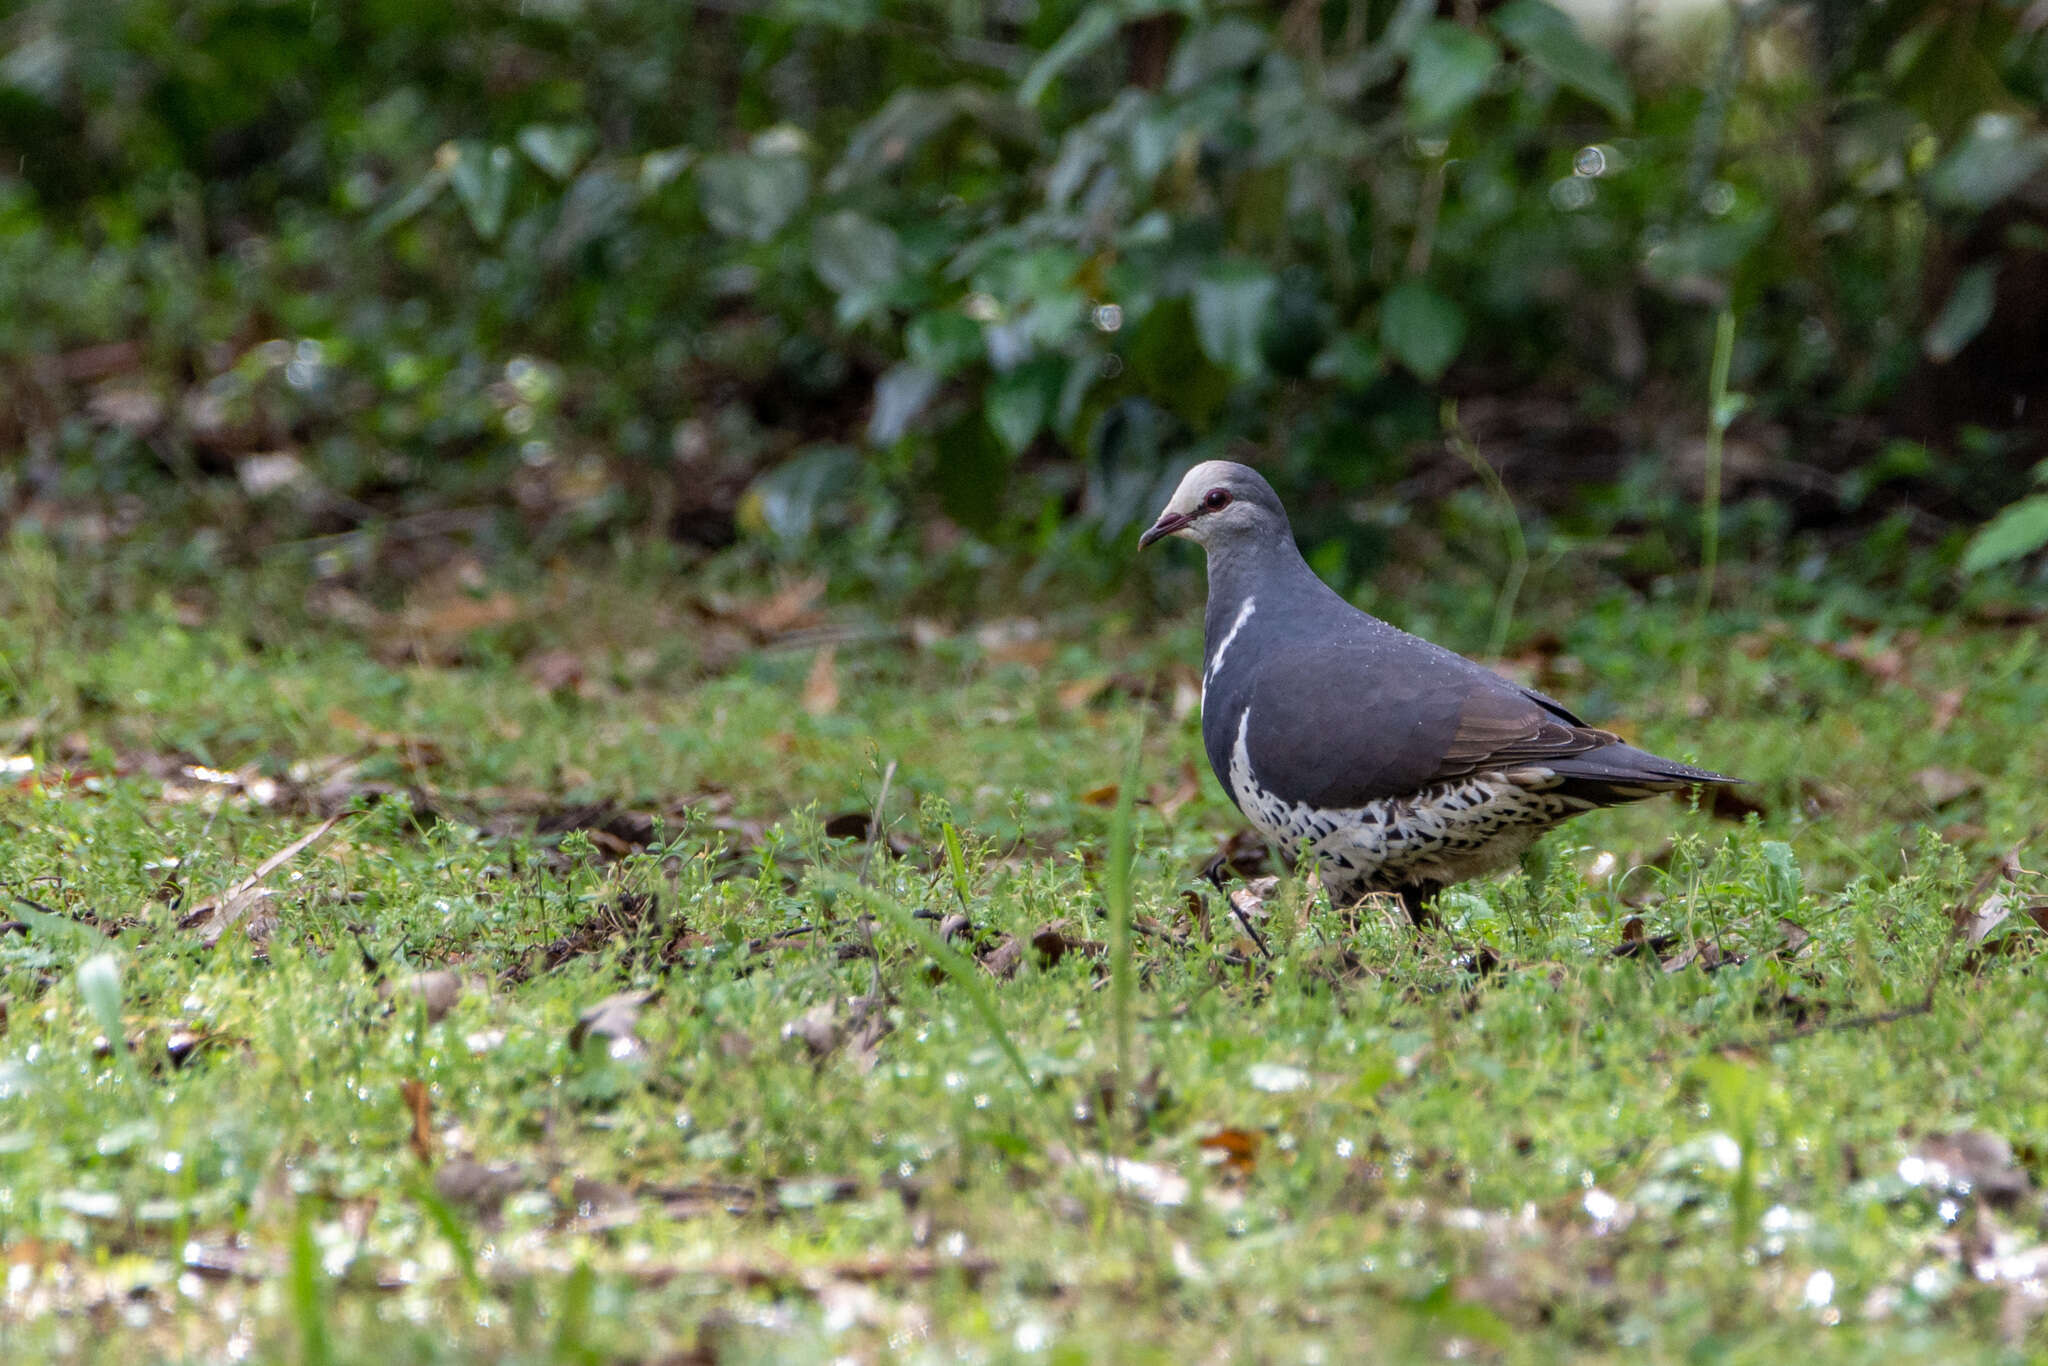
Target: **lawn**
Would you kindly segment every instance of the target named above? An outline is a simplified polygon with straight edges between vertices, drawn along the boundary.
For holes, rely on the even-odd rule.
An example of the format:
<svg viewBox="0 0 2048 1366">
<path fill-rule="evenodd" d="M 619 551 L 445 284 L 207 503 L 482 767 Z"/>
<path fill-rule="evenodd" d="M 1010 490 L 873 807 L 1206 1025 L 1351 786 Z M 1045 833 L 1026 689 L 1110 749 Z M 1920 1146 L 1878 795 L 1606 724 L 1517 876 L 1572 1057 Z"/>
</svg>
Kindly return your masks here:
<svg viewBox="0 0 2048 1366">
<path fill-rule="evenodd" d="M 1666 801 L 1587 817 L 1542 844 L 1521 873 L 1447 894 L 1443 928 L 1420 935 L 1369 908 L 1353 923 L 1297 878 L 1212 885 L 1199 871 L 1241 823 L 1198 760 L 1195 611 L 1121 607 L 969 626 L 826 606 L 806 583 L 717 596 L 642 562 L 496 576 L 469 565 L 386 604 L 275 572 L 175 591 L 118 564 L 77 569 L 17 535 L 0 592 L 0 863 L 9 897 L 0 944 L 0 1351 L 8 1360 L 591 1361 L 2022 1361 L 2043 1350 L 2048 1094 L 2038 1080 L 2048 1003 L 2027 834 L 2048 812 L 2041 630 L 2021 613 L 1860 609 L 1788 586 L 1736 587 L 1696 641 L 1685 611 L 1604 588 L 1517 621 L 1515 668 L 1634 740 L 1755 780 L 1717 813 Z M 1492 605 L 1390 586 L 1369 605 L 1454 645 L 1477 649 Z"/>
</svg>

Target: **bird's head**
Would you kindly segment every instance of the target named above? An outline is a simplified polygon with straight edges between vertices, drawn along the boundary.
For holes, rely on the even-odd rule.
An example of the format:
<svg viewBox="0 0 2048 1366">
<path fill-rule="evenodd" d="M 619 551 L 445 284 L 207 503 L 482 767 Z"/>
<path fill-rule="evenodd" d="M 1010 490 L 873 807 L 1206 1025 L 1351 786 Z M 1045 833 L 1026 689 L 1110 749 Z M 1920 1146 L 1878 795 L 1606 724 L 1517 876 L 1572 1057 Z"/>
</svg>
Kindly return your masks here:
<svg viewBox="0 0 2048 1366">
<path fill-rule="evenodd" d="M 1226 544 L 1289 537 L 1288 522 L 1279 499 L 1265 479 L 1245 465 L 1227 461 L 1207 461 L 1190 469 L 1153 525 L 1140 537 L 1140 549 L 1168 536 L 1183 536 L 1212 551 Z"/>
</svg>

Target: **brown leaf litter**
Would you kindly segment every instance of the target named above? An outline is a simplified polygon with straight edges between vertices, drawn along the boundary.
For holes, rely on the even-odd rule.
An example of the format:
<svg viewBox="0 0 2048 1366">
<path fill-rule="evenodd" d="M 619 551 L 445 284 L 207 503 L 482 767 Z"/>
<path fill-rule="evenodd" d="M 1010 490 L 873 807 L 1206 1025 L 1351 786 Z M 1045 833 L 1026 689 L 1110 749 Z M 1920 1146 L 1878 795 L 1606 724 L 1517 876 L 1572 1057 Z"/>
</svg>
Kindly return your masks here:
<svg viewBox="0 0 2048 1366">
<path fill-rule="evenodd" d="M 643 1008 L 659 997 L 659 989 L 635 989 L 615 993 L 582 1010 L 568 1037 L 570 1051 L 580 1053 L 588 1041 L 601 1041 L 607 1053 L 614 1058 L 624 1058 L 644 1054 L 646 1046 L 638 1031 L 639 1018 Z"/>
<path fill-rule="evenodd" d="M 782 1038 L 802 1045 L 812 1059 L 822 1062 L 844 1047 L 860 1072 L 871 1071 L 877 1059 L 880 1042 L 895 1028 L 887 1013 L 888 1001 L 869 995 L 830 1000 L 813 1007 L 782 1027 Z"/>
</svg>

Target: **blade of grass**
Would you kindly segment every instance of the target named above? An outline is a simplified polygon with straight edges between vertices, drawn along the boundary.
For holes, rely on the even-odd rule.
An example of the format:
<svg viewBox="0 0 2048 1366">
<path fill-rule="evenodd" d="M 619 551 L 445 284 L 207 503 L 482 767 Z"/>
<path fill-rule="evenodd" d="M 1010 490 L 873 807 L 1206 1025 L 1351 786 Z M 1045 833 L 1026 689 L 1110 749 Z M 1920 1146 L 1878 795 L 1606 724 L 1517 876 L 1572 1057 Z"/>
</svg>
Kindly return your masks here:
<svg viewBox="0 0 2048 1366">
<path fill-rule="evenodd" d="M 963 993 L 1001 1051 L 1028 1088 L 1035 1090 L 1037 1083 L 1017 1046 L 1004 1026 L 979 966 L 917 921 L 908 911 L 891 899 L 876 898 L 874 904 L 877 910 L 923 949 Z M 957 835 L 948 839 L 949 849 L 957 842 Z"/>
<path fill-rule="evenodd" d="M 1133 950 L 1131 873 L 1135 854 L 1135 796 L 1144 723 L 1141 716 L 1129 749 L 1112 818 L 1104 874 L 1104 890 L 1109 914 L 1112 1011 L 1118 1077 L 1128 1082 L 1132 1075 Z"/>
<path fill-rule="evenodd" d="M 1701 515 L 1702 565 L 1695 600 L 1691 647 L 1688 654 L 1683 692 L 1695 692 L 1698 666 L 1704 647 L 1705 624 L 1715 590 L 1719 555 L 1719 530 L 1725 433 L 1746 405 L 1746 396 L 1727 391 L 1736 327 L 1733 310 L 1723 309 L 1717 318 L 1715 343 L 1710 376 L 1710 402 Z"/>
<path fill-rule="evenodd" d="M 289 1297 L 292 1315 L 298 1329 L 301 1366 L 331 1366 L 333 1355 L 328 1329 L 322 1269 L 313 1233 L 311 1212 L 301 1207 L 293 1234 L 289 1270 Z"/>
<path fill-rule="evenodd" d="M 956 826 L 950 821 L 942 824 L 942 835 L 947 855 L 949 875 L 962 910 L 966 911 L 969 905 L 970 885 L 965 863 L 963 850 Z"/>
<path fill-rule="evenodd" d="M 450 1247 L 459 1273 L 471 1294 L 481 1296 L 484 1289 L 476 1264 L 474 1247 L 462 1218 L 450 1204 L 439 1196 L 427 1179 L 414 1180 L 411 1194 Z"/>
<path fill-rule="evenodd" d="M 1515 505 L 1498 474 L 1460 424 L 1456 401 L 1445 399 L 1439 414 L 1449 448 L 1470 466 L 1483 482 L 1503 514 L 1509 565 L 1496 599 L 1487 652 L 1490 657 L 1498 657 L 1503 652 L 1518 599 L 1530 567 L 1526 537 Z"/>
<path fill-rule="evenodd" d="M 882 842 L 883 824 L 887 802 L 897 766 L 893 758 L 887 764 L 882 775 L 876 800 L 871 816 L 859 881 L 863 887 L 869 886 L 877 850 Z M 856 917 L 870 966 L 870 996 L 878 1002 L 885 997 L 879 956 L 876 952 L 867 917 Z"/>
<path fill-rule="evenodd" d="M 551 1350 L 551 1360 L 560 1363 L 585 1363 L 599 1361 L 599 1354 L 586 1344 L 595 1276 L 588 1260 L 579 1260 L 564 1286 L 558 1311 L 558 1324 Z"/>
</svg>

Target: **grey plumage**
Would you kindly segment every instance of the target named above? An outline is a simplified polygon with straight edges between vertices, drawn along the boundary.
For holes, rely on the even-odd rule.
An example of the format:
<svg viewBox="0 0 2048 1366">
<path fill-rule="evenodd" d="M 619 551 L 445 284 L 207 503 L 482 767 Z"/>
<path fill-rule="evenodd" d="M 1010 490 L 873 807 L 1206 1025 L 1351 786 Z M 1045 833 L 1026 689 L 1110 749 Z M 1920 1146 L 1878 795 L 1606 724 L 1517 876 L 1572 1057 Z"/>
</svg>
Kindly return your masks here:
<svg viewBox="0 0 2048 1366">
<path fill-rule="evenodd" d="M 1741 781 L 1643 751 L 1581 721 L 1562 704 L 1354 608 L 1315 576 L 1295 546 L 1284 509 L 1266 481 L 1247 466 L 1214 460 L 1191 469 L 1141 545 L 1174 534 L 1199 541 L 1209 553 L 1202 726 L 1205 749 L 1218 780 L 1255 826 L 1282 842 L 1309 841 L 1333 900 L 1344 903 L 1374 892 L 1397 892 L 1414 916 L 1443 887 L 1511 863 L 1544 829 L 1583 811 L 1689 787 Z"/>
</svg>

